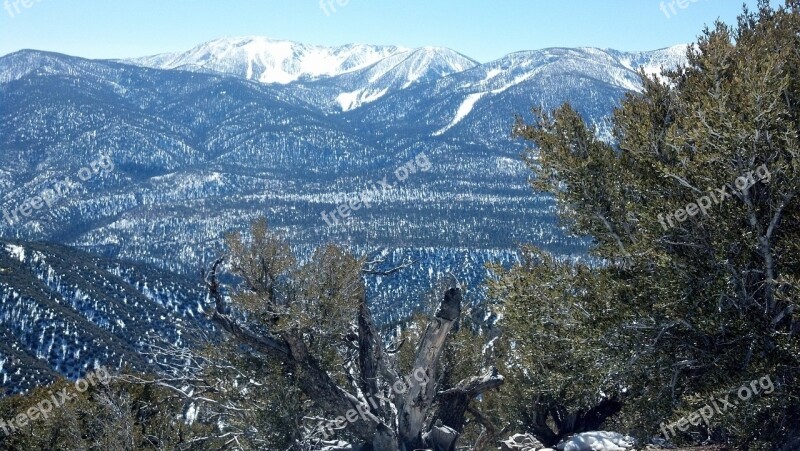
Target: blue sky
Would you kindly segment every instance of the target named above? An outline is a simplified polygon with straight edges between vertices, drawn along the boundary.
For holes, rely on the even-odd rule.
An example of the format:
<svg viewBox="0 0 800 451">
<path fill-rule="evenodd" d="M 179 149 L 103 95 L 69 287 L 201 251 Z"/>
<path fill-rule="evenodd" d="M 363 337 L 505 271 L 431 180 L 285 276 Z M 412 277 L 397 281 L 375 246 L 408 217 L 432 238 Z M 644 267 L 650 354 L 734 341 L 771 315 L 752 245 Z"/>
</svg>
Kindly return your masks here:
<svg viewBox="0 0 800 451">
<path fill-rule="evenodd" d="M 411 47 L 430 45 L 449 47 L 482 62 L 493 60 L 513 51 L 560 46 L 588 46 L 626 50 L 650 50 L 693 41 L 705 24 L 710 24 L 718 18 L 733 24 L 744 2 L 754 8 L 756 0 L 457 0 L 0 0 L 0 56 L 26 47 L 92 58 L 121 58 L 188 49 L 202 42 L 225 36 L 260 35 L 315 44 L 336 45 L 350 43 L 393 44 Z"/>
</svg>

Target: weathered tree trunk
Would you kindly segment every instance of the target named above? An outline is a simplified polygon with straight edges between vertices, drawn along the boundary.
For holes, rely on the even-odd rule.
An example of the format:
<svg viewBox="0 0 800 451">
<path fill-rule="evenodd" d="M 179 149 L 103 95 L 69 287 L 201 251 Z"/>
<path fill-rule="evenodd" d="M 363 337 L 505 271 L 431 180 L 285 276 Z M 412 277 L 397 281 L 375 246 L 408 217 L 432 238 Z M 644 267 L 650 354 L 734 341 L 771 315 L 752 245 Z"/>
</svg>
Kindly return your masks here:
<svg viewBox="0 0 800 451">
<path fill-rule="evenodd" d="M 462 300 L 460 290 L 456 289 L 450 289 L 445 293 L 444 298 L 433 320 L 428 326 L 417 351 L 411 376 L 409 377 L 410 387 L 398 404 L 399 418 L 399 435 L 401 442 L 401 450 L 408 451 L 425 447 L 422 438 L 422 429 L 428 413 L 434 401 L 437 375 L 437 367 L 448 335 L 453 326 L 460 316 Z M 420 381 L 420 371 L 424 371 L 426 382 Z"/>
<path fill-rule="evenodd" d="M 454 429 L 460 433 L 463 429 L 465 422 L 467 411 L 471 401 L 479 394 L 498 387 L 504 383 L 504 377 L 498 374 L 496 368 L 491 368 L 486 374 L 468 379 L 460 382 L 454 387 L 439 393 L 437 401 L 439 406 L 436 417 L 442 421 L 444 425 Z"/>
<path fill-rule="evenodd" d="M 210 295 L 216 304 L 211 320 L 237 340 L 265 356 L 289 366 L 296 377 L 299 389 L 332 417 L 345 417 L 354 410 L 366 413 L 363 418 L 347 422 L 345 427 L 363 443 L 352 445 L 352 449 L 370 449 L 374 451 L 412 451 L 416 449 L 454 450 L 461 430 L 448 426 L 452 424 L 463 426 L 465 413 L 470 401 L 482 392 L 497 387 L 503 383 L 503 378 L 493 370 L 481 376 L 462 381 L 450 390 L 437 394 L 437 370 L 446 341 L 461 312 L 461 291 L 456 288 L 447 290 L 436 314 L 429 324 L 418 348 L 411 376 L 401 378 L 383 347 L 383 342 L 374 325 L 366 300 L 361 300 L 355 321 L 359 333 L 351 338 L 356 343 L 359 377 L 357 394 L 352 394 L 335 382 L 310 352 L 301 333 L 293 331 L 256 333 L 233 318 L 220 291 L 216 273 L 223 259 L 215 262 L 206 280 Z M 385 386 L 394 390 L 394 409 L 386 408 L 377 401 L 385 391 Z M 423 430 L 438 417 L 442 424 Z M 441 404 L 437 414 L 433 415 L 435 402 Z"/>
<path fill-rule="evenodd" d="M 433 448 L 434 451 L 455 451 L 455 446 L 460 433 L 446 426 L 433 426 L 431 430 L 423 435 L 424 442 L 429 444 L 429 446 Z"/>
</svg>

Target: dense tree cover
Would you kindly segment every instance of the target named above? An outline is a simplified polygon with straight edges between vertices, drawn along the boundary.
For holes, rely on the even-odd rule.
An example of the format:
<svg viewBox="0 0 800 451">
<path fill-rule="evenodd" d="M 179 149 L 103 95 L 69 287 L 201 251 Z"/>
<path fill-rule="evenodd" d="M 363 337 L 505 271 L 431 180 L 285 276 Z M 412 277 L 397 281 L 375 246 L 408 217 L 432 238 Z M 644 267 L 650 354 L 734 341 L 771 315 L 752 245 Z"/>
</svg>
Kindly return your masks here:
<svg viewBox="0 0 800 451">
<path fill-rule="evenodd" d="M 659 77 L 644 77 L 644 91 L 628 95 L 614 115 L 615 145 L 600 141 L 568 104 L 550 113 L 535 109 L 531 123 L 519 118 L 514 132 L 535 145 L 525 156 L 534 174 L 533 187 L 556 194 L 562 219 L 574 231 L 594 238 L 593 253 L 606 262 L 598 268 L 562 264 L 535 249 L 527 249 L 525 263 L 500 274 L 492 289 L 502 304 L 508 341 L 519 353 L 512 361 L 508 389 L 521 395 L 514 413 L 516 421 L 546 438 L 572 426 L 588 409 L 603 408 L 610 414 L 622 407 L 620 426 L 649 438 L 710 402 L 766 376 L 776 385 L 774 393 L 757 395 L 711 420 L 675 432 L 677 441 L 711 441 L 735 444 L 747 449 L 768 449 L 800 434 L 800 360 L 798 302 L 800 227 L 800 145 L 800 2 L 792 0 L 776 10 L 762 1 L 757 12 L 744 11 L 735 28 L 719 23 L 705 31 L 688 53 L 688 65 Z"/>
<path fill-rule="evenodd" d="M 129 384 L 118 380 L 110 383 L 90 386 L 88 390 L 79 392 L 71 381 L 60 380 L 51 385 L 35 389 L 26 396 L 14 396 L 3 399 L 0 405 L 0 418 L 6 421 L 16 418 L 45 402 L 61 401 L 63 392 L 69 399 L 59 406 L 55 406 L 44 414 L 40 411 L 22 426 L 18 420 L 13 431 L 6 423 L 9 434 L 0 431 L 0 449 L 20 451 L 87 450 L 183 449 L 188 450 L 221 449 L 226 441 L 224 437 L 213 434 L 214 426 L 207 424 L 192 424 L 175 420 L 182 417 L 184 407 L 181 397 L 165 388 L 154 385 Z"/>
</svg>

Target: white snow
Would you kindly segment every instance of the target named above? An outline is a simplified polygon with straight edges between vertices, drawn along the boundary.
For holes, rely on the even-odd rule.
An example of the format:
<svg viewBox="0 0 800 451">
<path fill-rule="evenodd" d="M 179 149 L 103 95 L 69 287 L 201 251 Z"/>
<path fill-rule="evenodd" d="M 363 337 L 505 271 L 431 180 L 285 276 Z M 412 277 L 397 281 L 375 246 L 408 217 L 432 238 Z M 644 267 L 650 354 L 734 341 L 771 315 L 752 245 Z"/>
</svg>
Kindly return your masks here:
<svg viewBox="0 0 800 451">
<path fill-rule="evenodd" d="M 25 258 L 25 250 L 22 246 L 7 244 L 6 249 L 11 257 L 17 258 L 19 261 L 24 262 Z"/>
<path fill-rule="evenodd" d="M 199 410 L 196 406 L 194 402 L 192 402 L 187 410 L 186 414 L 185 415 L 186 420 L 186 424 L 191 426 L 196 420 L 199 412 Z"/>
<path fill-rule="evenodd" d="M 495 68 L 488 71 L 484 80 L 484 82 L 490 81 L 490 80 L 494 78 L 501 73 L 502 73 L 502 70 L 498 68 Z"/>
<path fill-rule="evenodd" d="M 536 71 L 531 71 L 533 72 L 526 73 L 522 75 L 518 76 L 510 82 L 499 88 L 492 90 L 492 94 L 499 94 L 514 86 L 515 86 L 533 77 L 536 73 Z"/>
<path fill-rule="evenodd" d="M 514 159 L 506 157 L 496 157 L 495 159 L 496 171 L 501 174 L 512 176 L 520 175 L 526 173 L 528 170 L 524 162 L 519 159 Z"/>
<path fill-rule="evenodd" d="M 459 107 L 454 118 L 449 125 L 434 133 L 434 136 L 440 136 L 463 120 L 472 110 L 474 106 L 486 93 L 484 91 L 483 92 L 470 94 L 467 97 Z"/>
<path fill-rule="evenodd" d="M 215 171 L 208 174 L 204 179 L 208 182 L 214 182 L 219 186 L 224 186 L 223 176 L 224 175 L 220 173 Z"/>
<path fill-rule="evenodd" d="M 486 93 L 475 93 L 468 96 L 459 108 L 457 113 L 451 125 L 455 125 L 467 116 L 477 102 Z"/>
<path fill-rule="evenodd" d="M 358 107 L 366 103 L 372 102 L 384 96 L 388 91 L 388 89 L 373 91 L 365 89 L 360 90 L 348 93 L 342 93 L 337 96 L 336 100 L 343 111 L 349 111 Z"/>
<path fill-rule="evenodd" d="M 291 41 L 270 39 L 262 36 L 220 38 L 201 44 L 186 52 L 171 53 L 131 59 L 126 62 L 143 66 L 167 69 L 194 69 L 201 68 L 219 72 L 231 73 L 264 83 L 287 84 L 304 77 L 315 77 L 339 75 L 367 67 L 389 56 L 408 51 L 404 48 L 395 46 L 350 45 L 339 47 L 329 47 L 303 44 Z"/>
<path fill-rule="evenodd" d="M 624 436 L 620 433 L 603 431 L 595 431 L 577 434 L 562 442 L 555 446 L 555 449 L 562 451 L 625 451 L 634 447 L 636 442 L 632 437 Z"/>
<path fill-rule="evenodd" d="M 639 91 L 642 89 L 641 85 L 638 80 L 631 77 L 630 74 L 622 71 L 614 71 L 610 73 L 614 85 L 620 86 L 628 90 L 633 91 Z"/>
<path fill-rule="evenodd" d="M 634 52 L 626 53 L 617 61 L 622 65 L 630 70 L 635 71 L 642 69 L 649 76 L 655 76 L 663 81 L 665 80 L 661 73 L 664 68 L 672 69 L 679 65 L 687 64 L 686 53 L 689 44 L 679 44 L 667 48 L 646 52 Z"/>
</svg>

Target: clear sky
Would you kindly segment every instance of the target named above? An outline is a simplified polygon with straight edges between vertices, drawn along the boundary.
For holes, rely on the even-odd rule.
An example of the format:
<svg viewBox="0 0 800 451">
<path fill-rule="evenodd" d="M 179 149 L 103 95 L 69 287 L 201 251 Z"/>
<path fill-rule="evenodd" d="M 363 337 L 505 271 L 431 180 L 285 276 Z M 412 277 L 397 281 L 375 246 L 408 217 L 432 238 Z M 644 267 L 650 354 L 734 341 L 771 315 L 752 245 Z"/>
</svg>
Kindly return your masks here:
<svg viewBox="0 0 800 451">
<path fill-rule="evenodd" d="M 27 48 L 52 51 L 92 58 L 122 58 L 189 49 L 202 42 L 225 36 L 259 35 L 313 44 L 336 45 L 351 43 L 392 44 L 410 47 L 429 45 L 449 47 L 484 63 L 514 51 L 560 46 L 587 46 L 625 50 L 650 50 L 693 41 L 705 24 L 710 24 L 718 18 L 732 24 L 745 3 L 754 8 L 756 0 L 559 0 L 159 0 L 0 0 L 0 55 Z"/>
</svg>

